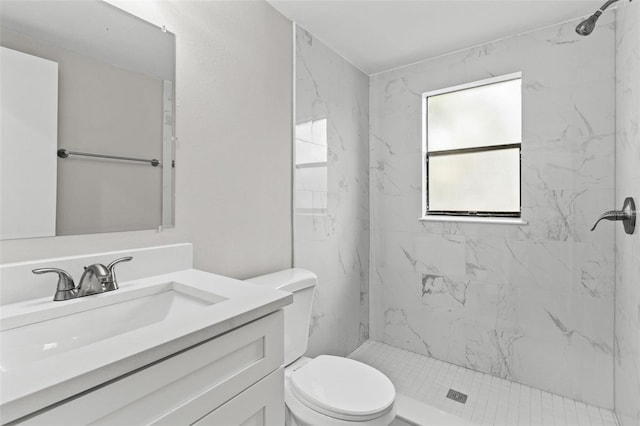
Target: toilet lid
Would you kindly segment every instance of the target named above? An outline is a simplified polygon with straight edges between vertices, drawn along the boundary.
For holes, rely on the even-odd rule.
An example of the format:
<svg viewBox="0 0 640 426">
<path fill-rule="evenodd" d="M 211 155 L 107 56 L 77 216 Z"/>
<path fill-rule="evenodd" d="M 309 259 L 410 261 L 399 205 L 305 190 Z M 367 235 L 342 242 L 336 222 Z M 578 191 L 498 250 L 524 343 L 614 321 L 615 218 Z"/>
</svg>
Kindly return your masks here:
<svg viewBox="0 0 640 426">
<path fill-rule="evenodd" d="M 350 359 L 335 356 L 321 355 L 306 364 L 292 373 L 290 377 L 291 388 L 294 395 L 302 402 L 310 408 L 323 414 L 336 418 L 347 420 L 358 420 L 362 421 L 375 418 L 385 413 L 391 408 L 395 399 L 395 390 L 393 385 L 387 377 L 379 371 L 363 363 Z"/>
</svg>

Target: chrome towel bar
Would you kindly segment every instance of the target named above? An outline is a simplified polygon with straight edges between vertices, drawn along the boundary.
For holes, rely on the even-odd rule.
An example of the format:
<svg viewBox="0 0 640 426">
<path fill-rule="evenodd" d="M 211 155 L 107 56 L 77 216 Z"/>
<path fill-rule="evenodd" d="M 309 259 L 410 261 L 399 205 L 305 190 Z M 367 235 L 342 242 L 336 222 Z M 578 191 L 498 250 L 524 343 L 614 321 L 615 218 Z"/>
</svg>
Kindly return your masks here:
<svg viewBox="0 0 640 426">
<path fill-rule="evenodd" d="M 145 159 L 132 157 L 128 157 L 108 155 L 102 154 L 88 153 L 73 151 L 61 148 L 57 152 L 57 156 L 61 158 L 66 158 L 70 155 L 86 156 L 91 157 L 103 158 L 119 160 L 132 161 L 150 163 L 154 167 L 160 166 L 160 161 L 156 159 Z"/>
</svg>

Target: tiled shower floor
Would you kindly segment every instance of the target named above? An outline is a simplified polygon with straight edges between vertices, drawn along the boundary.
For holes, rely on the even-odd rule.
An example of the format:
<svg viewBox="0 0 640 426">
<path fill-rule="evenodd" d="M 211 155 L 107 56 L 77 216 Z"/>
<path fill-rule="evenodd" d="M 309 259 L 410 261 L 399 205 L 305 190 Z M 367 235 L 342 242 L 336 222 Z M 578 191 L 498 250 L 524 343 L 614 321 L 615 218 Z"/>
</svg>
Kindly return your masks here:
<svg viewBox="0 0 640 426">
<path fill-rule="evenodd" d="M 370 365 L 383 372 L 393 383 L 398 393 L 468 420 L 478 425 L 531 426 L 590 426 L 616 426 L 617 422 L 611 411 L 593 406 L 534 388 L 486 374 L 464 368 L 382 343 L 369 340 L 354 351 L 349 357 Z M 467 400 L 464 404 L 445 398 L 450 388 L 469 395 Z"/>
</svg>

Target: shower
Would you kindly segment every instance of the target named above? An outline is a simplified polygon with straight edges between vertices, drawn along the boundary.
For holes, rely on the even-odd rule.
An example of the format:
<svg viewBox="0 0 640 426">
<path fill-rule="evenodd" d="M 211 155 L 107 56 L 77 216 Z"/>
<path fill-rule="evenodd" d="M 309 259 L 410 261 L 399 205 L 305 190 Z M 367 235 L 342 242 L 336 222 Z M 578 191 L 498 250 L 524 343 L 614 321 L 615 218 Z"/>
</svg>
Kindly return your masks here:
<svg viewBox="0 0 640 426">
<path fill-rule="evenodd" d="M 576 28 L 577 33 L 582 36 L 586 36 L 590 34 L 594 30 L 597 21 L 604 11 L 612 4 L 619 0 L 608 0 L 605 4 L 598 9 L 595 13 L 585 20 L 580 23 Z"/>
</svg>

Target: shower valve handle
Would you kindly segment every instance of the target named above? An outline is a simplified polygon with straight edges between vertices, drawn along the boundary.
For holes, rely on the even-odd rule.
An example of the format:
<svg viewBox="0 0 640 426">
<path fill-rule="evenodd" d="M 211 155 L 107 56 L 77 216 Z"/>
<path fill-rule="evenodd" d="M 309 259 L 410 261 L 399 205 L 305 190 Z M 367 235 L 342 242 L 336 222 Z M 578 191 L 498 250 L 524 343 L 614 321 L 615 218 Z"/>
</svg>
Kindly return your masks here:
<svg viewBox="0 0 640 426">
<path fill-rule="evenodd" d="M 622 221 L 626 234 L 632 234 L 635 229 L 636 214 L 635 205 L 633 198 L 627 197 L 624 202 L 622 210 L 613 210 L 603 213 L 598 219 L 591 229 L 591 231 L 594 231 L 599 222 L 603 220 L 618 221 Z"/>
</svg>

